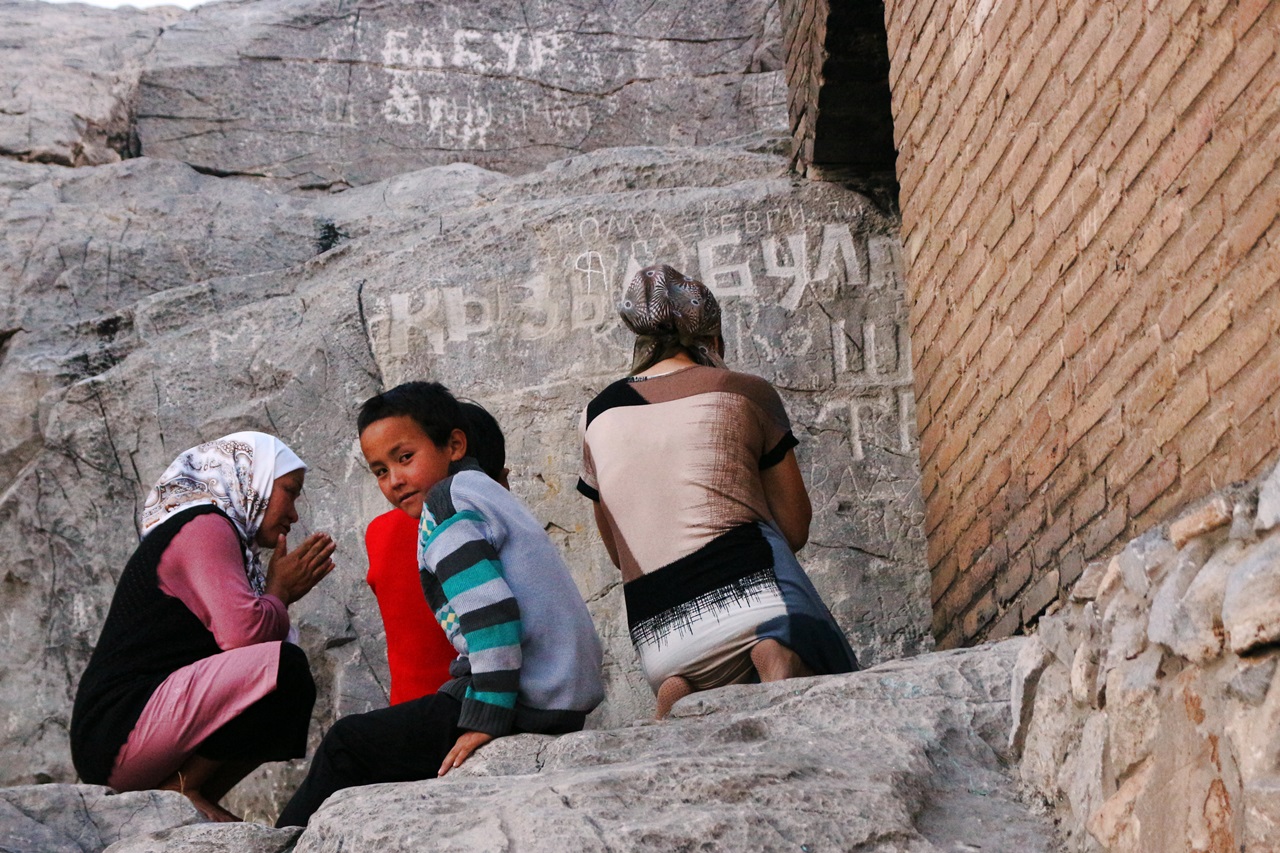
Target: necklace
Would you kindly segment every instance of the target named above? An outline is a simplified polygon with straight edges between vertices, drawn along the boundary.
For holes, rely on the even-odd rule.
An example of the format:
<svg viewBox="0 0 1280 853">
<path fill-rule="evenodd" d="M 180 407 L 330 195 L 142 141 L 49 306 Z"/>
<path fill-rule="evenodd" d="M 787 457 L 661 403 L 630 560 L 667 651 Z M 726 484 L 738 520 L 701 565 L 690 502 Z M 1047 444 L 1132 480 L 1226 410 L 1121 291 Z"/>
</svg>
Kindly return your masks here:
<svg viewBox="0 0 1280 853">
<path fill-rule="evenodd" d="M 639 375 L 627 378 L 631 382 L 637 382 L 651 379 L 664 377 L 679 373 L 698 366 L 695 362 L 694 364 L 687 364 L 677 368 L 657 374 Z"/>
</svg>

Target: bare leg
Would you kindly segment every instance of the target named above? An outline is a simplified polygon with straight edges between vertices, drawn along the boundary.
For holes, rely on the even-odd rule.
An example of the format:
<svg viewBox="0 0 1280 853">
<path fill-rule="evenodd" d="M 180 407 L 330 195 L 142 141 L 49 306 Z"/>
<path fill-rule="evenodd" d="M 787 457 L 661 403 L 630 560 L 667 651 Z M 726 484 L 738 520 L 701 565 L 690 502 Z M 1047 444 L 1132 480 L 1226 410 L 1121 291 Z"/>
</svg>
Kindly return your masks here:
<svg viewBox="0 0 1280 853">
<path fill-rule="evenodd" d="M 812 676 L 814 674 L 795 652 L 773 639 L 766 639 L 757 643 L 751 650 L 751 659 L 762 682 L 778 681 L 790 678 Z"/>
<path fill-rule="evenodd" d="M 204 792 L 204 786 L 223 768 L 223 762 L 211 760 L 198 755 L 192 755 L 174 775 L 158 786 L 160 790 L 174 790 L 186 796 L 200 813 L 213 822 L 240 822 L 240 818 L 220 806 L 216 800 L 211 800 Z"/>
<path fill-rule="evenodd" d="M 260 765 L 258 761 L 225 761 L 210 777 L 201 789 L 204 795 L 213 802 L 220 802 L 235 786 Z"/>
<path fill-rule="evenodd" d="M 680 676 L 672 676 L 665 680 L 660 687 L 657 696 L 657 711 L 654 719 L 660 720 L 666 718 L 670 712 L 673 705 L 680 699 L 694 692 L 694 688 L 688 680 Z"/>
</svg>

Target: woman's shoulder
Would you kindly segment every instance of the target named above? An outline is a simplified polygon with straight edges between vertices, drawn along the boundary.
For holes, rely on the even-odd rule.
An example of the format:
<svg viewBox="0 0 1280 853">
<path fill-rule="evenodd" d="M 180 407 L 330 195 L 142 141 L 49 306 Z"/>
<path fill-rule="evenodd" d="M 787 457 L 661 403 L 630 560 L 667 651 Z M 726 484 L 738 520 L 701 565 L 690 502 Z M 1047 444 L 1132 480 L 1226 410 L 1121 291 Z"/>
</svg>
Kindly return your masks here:
<svg viewBox="0 0 1280 853">
<path fill-rule="evenodd" d="M 611 409 L 626 406 L 643 405 L 648 402 L 637 390 L 634 383 L 626 378 L 613 382 L 595 396 L 585 408 L 583 418 L 583 427 L 587 428 L 598 416 Z"/>
</svg>

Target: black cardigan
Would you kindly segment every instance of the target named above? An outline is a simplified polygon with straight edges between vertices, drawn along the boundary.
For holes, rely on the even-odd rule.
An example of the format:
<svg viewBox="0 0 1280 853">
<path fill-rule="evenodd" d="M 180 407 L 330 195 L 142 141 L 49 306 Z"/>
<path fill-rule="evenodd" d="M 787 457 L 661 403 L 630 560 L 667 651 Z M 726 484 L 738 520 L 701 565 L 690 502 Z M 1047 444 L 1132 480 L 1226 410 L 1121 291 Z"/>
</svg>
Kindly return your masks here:
<svg viewBox="0 0 1280 853">
<path fill-rule="evenodd" d="M 226 514 L 214 506 L 203 505 L 178 513 L 146 535 L 123 570 L 99 639 L 77 689 L 70 727 L 72 760 L 81 779 L 87 783 L 105 785 L 116 758 L 154 691 L 174 671 L 222 651 L 212 634 L 181 600 L 162 593 L 156 572 L 162 555 L 178 531 L 192 518 L 209 513 Z"/>
</svg>

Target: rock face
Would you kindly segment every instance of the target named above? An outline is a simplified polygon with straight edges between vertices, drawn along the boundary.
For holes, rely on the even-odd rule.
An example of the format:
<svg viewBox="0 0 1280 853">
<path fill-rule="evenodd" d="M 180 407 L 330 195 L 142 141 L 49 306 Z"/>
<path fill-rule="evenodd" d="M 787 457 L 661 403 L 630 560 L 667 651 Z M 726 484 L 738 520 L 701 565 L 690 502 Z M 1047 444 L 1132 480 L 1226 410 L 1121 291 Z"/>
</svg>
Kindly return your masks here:
<svg viewBox="0 0 1280 853">
<path fill-rule="evenodd" d="M 261 826 L 198 824 L 124 838 L 109 848 L 110 853 L 263 853 L 353 850 L 528 851 L 662 851 L 696 849 L 746 851 L 838 850 L 889 853 L 947 853 L 977 849 L 1042 853 L 1060 850 L 1051 820 L 1021 801 L 1007 770 L 1011 675 L 1025 639 L 974 649 L 924 655 L 855 674 L 720 689 L 683 699 L 668 721 L 562 736 L 519 735 L 494 741 L 444 780 L 353 788 L 331 796 L 291 848 L 298 830 L 272 830 Z"/>
<path fill-rule="evenodd" d="M 1280 531 L 1255 518 L 1259 484 L 1215 494 L 1172 524 L 1179 551 L 1161 528 L 1150 531 L 1109 562 L 1089 565 L 1065 607 L 1040 621 L 1040 630 L 1017 667 L 1014 745 L 1022 747 L 1020 775 L 1055 805 L 1074 851 L 1223 851 L 1280 849 L 1280 751 L 1276 734 L 1280 713 L 1276 641 L 1280 634 Z"/>
<path fill-rule="evenodd" d="M 733 0 L 715 4 L 629 0 L 605 4 L 535 0 L 531 2 L 392 3 L 327 0 L 236 0 L 202 6 L 165 30 L 140 84 L 137 112 L 138 133 L 144 155 L 181 160 L 208 172 L 272 178 L 300 187 L 329 188 L 365 184 L 431 165 L 465 161 L 508 173 L 522 173 L 570 155 L 606 147 L 642 144 L 703 145 L 761 130 L 786 130 L 787 117 L 777 5 L 767 0 Z"/>
<path fill-rule="evenodd" d="M 3 0 L 0 4 L 0 77 L 5 83 L 0 89 L 0 156 L 74 166 L 110 163 L 137 154 L 136 134 L 132 119 L 139 75 L 164 26 L 184 13 L 174 8 L 108 10 L 80 4 L 65 6 L 27 0 Z"/>
</svg>

